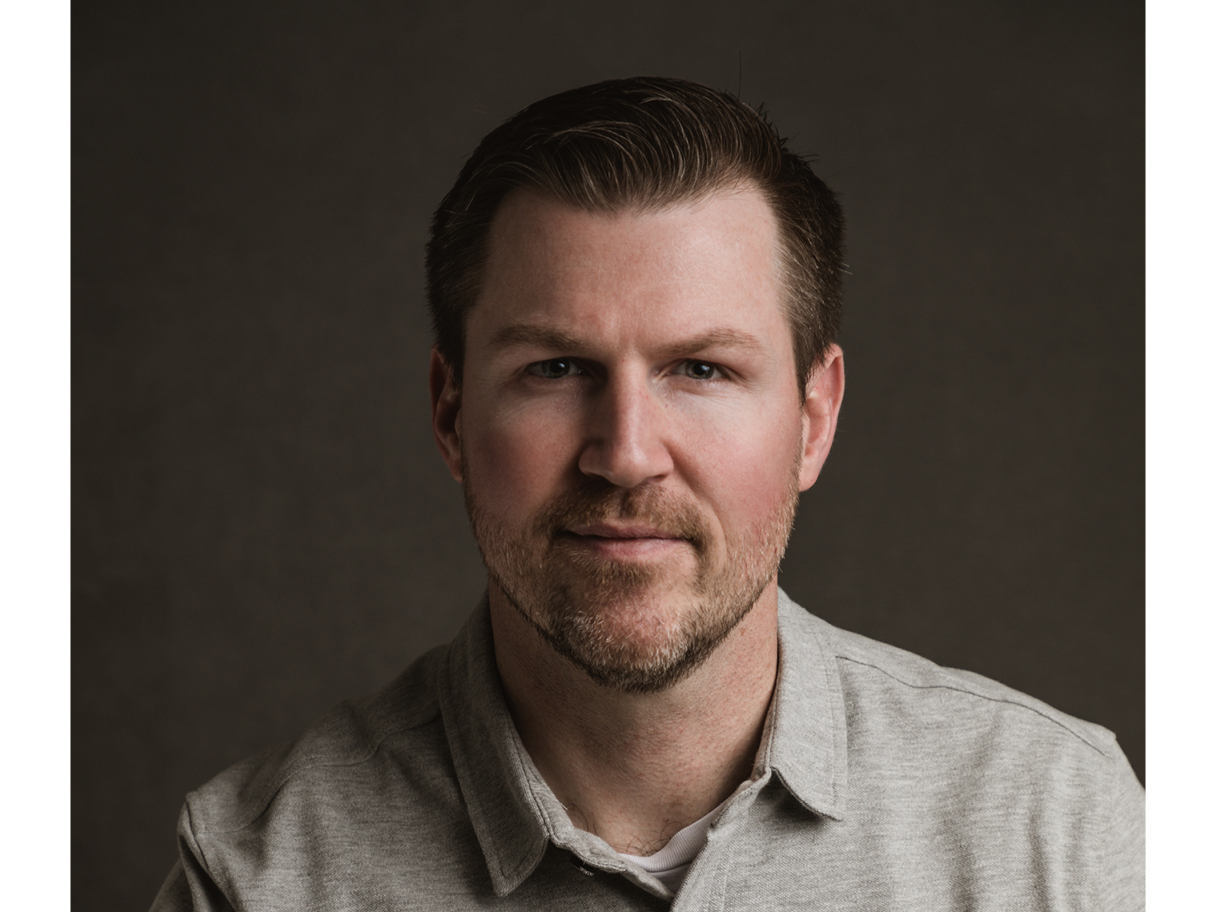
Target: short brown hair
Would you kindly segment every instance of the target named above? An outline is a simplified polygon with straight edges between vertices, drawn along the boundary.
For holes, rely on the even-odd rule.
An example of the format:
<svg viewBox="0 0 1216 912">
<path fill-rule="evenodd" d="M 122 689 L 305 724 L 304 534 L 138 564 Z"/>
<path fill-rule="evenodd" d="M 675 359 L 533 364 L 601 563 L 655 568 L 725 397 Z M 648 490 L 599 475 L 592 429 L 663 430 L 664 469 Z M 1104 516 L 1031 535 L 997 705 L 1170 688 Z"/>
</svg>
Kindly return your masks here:
<svg viewBox="0 0 1216 912">
<path fill-rule="evenodd" d="M 717 190 L 750 183 L 757 187 L 772 208 L 782 242 L 782 264 L 787 292 L 786 314 L 791 330 L 797 370 L 804 384 L 837 336 L 840 318 L 840 290 L 843 267 L 843 215 L 834 194 L 813 172 L 806 160 L 789 150 L 766 116 L 730 95 L 693 82 L 667 78 L 641 77 L 604 82 L 564 92 L 534 103 L 488 134 L 474 151 L 434 215 L 426 262 L 428 297 L 437 347 L 460 384 L 463 373 L 466 317 L 479 292 L 492 220 L 507 193 L 524 187 L 586 211 L 615 211 L 626 207 L 655 208 L 702 197 Z"/>
</svg>

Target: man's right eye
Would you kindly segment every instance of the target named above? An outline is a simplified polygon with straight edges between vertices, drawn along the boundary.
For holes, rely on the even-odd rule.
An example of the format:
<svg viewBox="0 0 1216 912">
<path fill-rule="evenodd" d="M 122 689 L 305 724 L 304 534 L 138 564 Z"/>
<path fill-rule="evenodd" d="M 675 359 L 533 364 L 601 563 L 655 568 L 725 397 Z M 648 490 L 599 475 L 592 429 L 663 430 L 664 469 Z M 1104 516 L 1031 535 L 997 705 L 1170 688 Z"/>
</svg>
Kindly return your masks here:
<svg viewBox="0 0 1216 912">
<path fill-rule="evenodd" d="M 530 375 L 537 376 L 548 379 L 561 379 L 572 375 L 578 372 L 578 366 L 572 359 L 562 358 L 557 358 L 536 362 L 528 366 L 527 371 Z"/>
</svg>

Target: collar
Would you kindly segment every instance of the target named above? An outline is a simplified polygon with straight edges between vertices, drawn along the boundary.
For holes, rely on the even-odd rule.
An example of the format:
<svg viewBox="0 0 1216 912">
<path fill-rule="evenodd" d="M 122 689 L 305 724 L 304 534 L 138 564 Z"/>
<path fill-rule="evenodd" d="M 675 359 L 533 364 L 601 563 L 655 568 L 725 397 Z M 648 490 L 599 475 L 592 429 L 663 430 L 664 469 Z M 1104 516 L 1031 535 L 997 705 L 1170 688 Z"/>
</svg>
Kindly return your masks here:
<svg viewBox="0 0 1216 912">
<path fill-rule="evenodd" d="M 507 896 L 537 868 L 550 842 L 603 869 L 625 873 L 625 861 L 599 838 L 574 828 L 565 812 L 532 763 L 510 717 L 494 658 L 488 604 L 485 597 L 450 646 L 438 689 L 444 725 L 458 781 L 497 896 Z M 846 771 L 845 713 L 829 625 L 811 616 L 779 590 L 780 664 L 776 689 L 756 767 L 757 784 L 770 779 L 770 771 L 807 811 L 839 820 L 843 814 Z"/>
<path fill-rule="evenodd" d="M 780 663 L 775 698 L 769 713 L 769 734 L 762 746 L 758 762 L 771 768 L 788 791 L 810 812 L 838 820 L 843 819 L 847 781 L 847 730 L 845 709 L 833 640 L 833 627 L 810 614 L 779 589 L 779 623 Z"/>
</svg>

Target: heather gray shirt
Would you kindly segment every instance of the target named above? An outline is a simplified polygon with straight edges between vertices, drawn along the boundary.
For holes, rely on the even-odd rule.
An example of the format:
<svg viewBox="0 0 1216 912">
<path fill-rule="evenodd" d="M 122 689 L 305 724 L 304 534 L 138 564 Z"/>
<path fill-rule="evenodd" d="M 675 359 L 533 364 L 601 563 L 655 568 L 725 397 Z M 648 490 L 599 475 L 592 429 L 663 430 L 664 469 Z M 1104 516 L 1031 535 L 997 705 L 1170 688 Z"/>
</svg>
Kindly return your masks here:
<svg viewBox="0 0 1216 912">
<path fill-rule="evenodd" d="M 425 655 L 379 695 L 341 706 L 292 745 L 239 764 L 188 796 L 179 824 L 180 859 L 153 906 L 153 910 L 436 910 L 477 908 L 583 910 L 652 909 L 699 910 L 1127 910 L 1143 908 L 1143 790 L 1110 733 L 977 675 L 947 669 L 900 650 L 837 629 L 805 612 L 781 593 L 779 682 L 752 782 L 725 804 L 675 899 L 653 876 L 629 864 L 599 838 L 575 829 L 526 754 L 508 714 L 495 667 L 485 602 L 453 642 Z"/>
</svg>

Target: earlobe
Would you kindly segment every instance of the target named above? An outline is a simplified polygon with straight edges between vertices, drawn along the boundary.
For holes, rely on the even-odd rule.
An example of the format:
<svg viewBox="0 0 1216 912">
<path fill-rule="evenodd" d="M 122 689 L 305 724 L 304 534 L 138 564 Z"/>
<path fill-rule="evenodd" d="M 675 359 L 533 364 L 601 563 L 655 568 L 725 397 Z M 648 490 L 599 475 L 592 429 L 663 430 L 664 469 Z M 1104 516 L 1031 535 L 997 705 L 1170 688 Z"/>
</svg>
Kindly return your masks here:
<svg viewBox="0 0 1216 912">
<path fill-rule="evenodd" d="M 429 382 L 432 410 L 432 428 L 438 448 L 453 477 L 458 481 L 463 481 L 463 469 L 460 440 L 461 420 L 461 395 L 451 367 L 437 349 L 433 348 L 431 354 Z"/>
<path fill-rule="evenodd" d="M 843 355 L 839 346 L 832 345 L 825 354 L 822 364 L 815 370 L 807 381 L 806 396 L 802 417 L 804 445 L 800 478 L 800 490 L 805 491 L 815 483 L 831 448 L 844 392 L 845 381 Z"/>
</svg>

